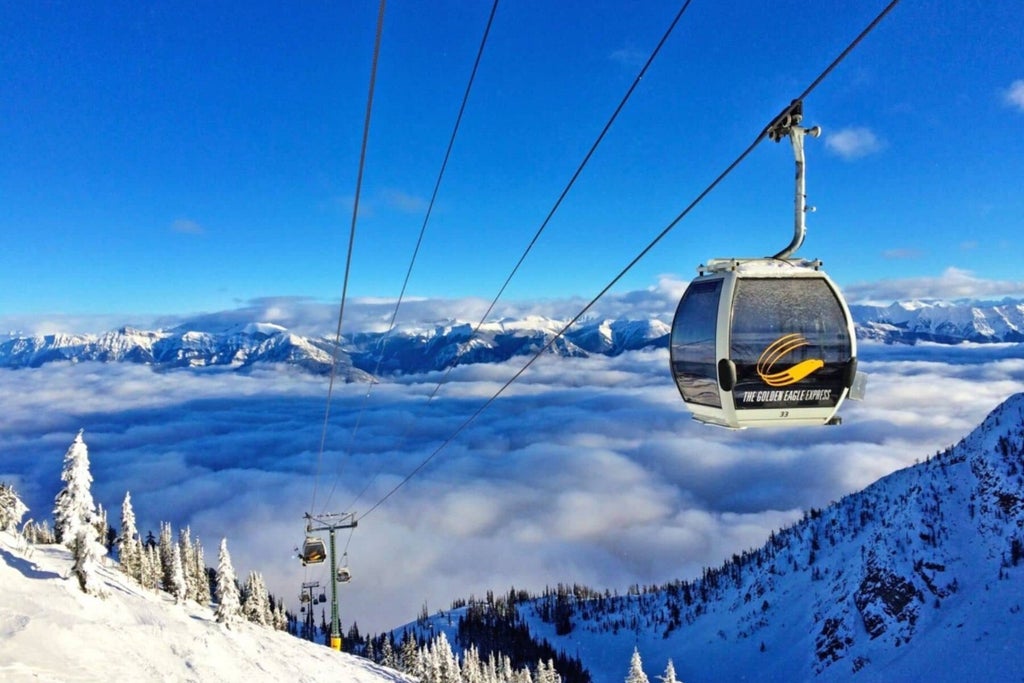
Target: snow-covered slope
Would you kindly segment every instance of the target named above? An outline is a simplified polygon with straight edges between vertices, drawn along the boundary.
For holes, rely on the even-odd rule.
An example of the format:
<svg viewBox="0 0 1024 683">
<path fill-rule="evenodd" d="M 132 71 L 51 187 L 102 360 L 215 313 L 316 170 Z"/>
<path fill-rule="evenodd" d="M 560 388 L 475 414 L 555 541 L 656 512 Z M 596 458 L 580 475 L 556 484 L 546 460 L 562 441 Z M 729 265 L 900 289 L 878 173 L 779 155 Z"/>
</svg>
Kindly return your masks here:
<svg viewBox="0 0 1024 683">
<path fill-rule="evenodd" d="M 349 681 L 355 683 L 407 682 L 412 679 L 359 658 L 264 627 L 239 622 L 228 629 L 214 621 L 212 610 L 193 604 L 177 606 L 167 594 L 150 592 L 132 583 L 115 567 L 103 567 L 99 571 L 109 595 L 104 599 L 82 593 L 75 578 L 67 579 L 72 562 L 68 551 L 59 546 L 27 546 L 8 532 L 0 532 L 0 681 L 206 681 L 254 683 L 258 681 Z"/>
<path fill-rule="evenodd" d="M 973 433 L 951 448 L 912 467 L 894 473 L 822 510 L 811 510 L 796 525 L 772 535 L 763 547 L 743 553 L 692 581 L 679 581 L 657 588 L 637 587 L 624 596 L 573 586 L 518 605 L 518 611 L 536 639 L 549 641 L 555 649 L 578 656 L 597 683 L 623 681 L 634 646 L 640 649 L 649 677 L 662 673 L 671 657 L 681 681 L 1005 681 L 1024 679 L 1024 660 L 1018 653 L 1024 638 L 1024 394 L 1017 394 L 993 411 Z M 459 620 L 458 611 L 431 622 L 434 631 Z"/>
</svg>

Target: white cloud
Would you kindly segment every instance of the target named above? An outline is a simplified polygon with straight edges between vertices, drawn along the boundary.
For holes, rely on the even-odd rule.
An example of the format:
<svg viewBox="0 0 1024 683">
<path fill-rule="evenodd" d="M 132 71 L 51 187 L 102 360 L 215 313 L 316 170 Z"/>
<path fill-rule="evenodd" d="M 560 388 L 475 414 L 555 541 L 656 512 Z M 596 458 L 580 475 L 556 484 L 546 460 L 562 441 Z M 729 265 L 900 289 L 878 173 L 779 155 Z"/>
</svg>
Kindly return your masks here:
<svg viewBox="0 0 1024 683">
<path fill-rule="evenodd" d="M 908 260 L 920 258 L 924 253 L 918 249 L 896 248 L 898 249 L 889 249 L 882 252 L 883 258 L 890 260 Z"/>
<path fill-rule="evenodd" d="M 410 194 L 401 190 L 392 188 L 381 191 L 381 202 L 404 213 L 424 215 L 429 205 L 428 201 L 422 197 Z"/>
<path fill-rule="evenodd" d="M 193 220 L 187 219 L 177 219 L 172 224 L 171 228 L 174 232 L 186 234 L 199 235 L 203 235 L 206 231 L 200 224 Z"/>
<path fill-rule="evenodd" d="M 413 618 L 424 601 L 439 609 L 455 598 L 515 586 L 535 590 L 563 580 L 616 589 L 698 575 L 701 566 L 718 564 L 729 555 L 760 544 L 770 531 L 799 517 L 801 509 L 821 506 L 958 440 L 1005 396 L 1024 389 L 1024 362 L 991 349 L 887 348 L 864 345 L 861 366 L 871 375 L 867 402 L 845 406 L 843 427 L 817 430 L 728 432 L 693 424 L 668 376 L 665 349 L 586 359 L 542 358 L 410 482 L 362 522 L 347 542 L 359 589 L 344 594 L 345 620 L 357 619 L 364 630 L 390 627 Z M 266 368 L 250 374 L 180 371 L 156 373 L 142 366 L 86 363 L 0 371 L 0 411 L 6 425 L 0 444 L 0 480 L 16 481 L 38 517 L 48 516 L 59 482 L 60 458 L 77 429 L 85 427 L 93 464 L 94 494 L 111 511 L 131 489 L 142 529 L 157 531 L 160 520 L 190 526 L 211 552 L 216 539 L 228 536 L 238 567 L 263 571 L 275 593 L 290 599 L 300 581 L 326 578 L 303 574 L 291 552 L 302 537 L 301 515 L 308 510 L 368 510 L 429 455 L 524 362 L 521 358 L 502 364 L 459 366 L 434 401 L 425 401 L 441 374 L 400 378 L 378 386 L 368 399 L 363 385 L 337 386 L 325 453 L 318 456 L 326 388 L 322 378 Z M 967 271 L 949 269 L 940 277 L 847 288 L 864 295 L 959 296 L 986 294 L 1024 285 L 980 280 Z M 322 329 L 333 325 L 334 305 L 303 299 L 276 298 L 253 301 L 243 310 L 213 314 L 211 321 L 270 319 L 286 326 Z M 666 277 L 654 289 L 609 296 L 598 315 L 671 309 L 686 283 Z M 408 318 L 435 321 L 440 313 L 458 314 L 464 302 L 413 300 Z M 360 323 L 389 315 L 394 302 L 362 300 L 349 309 Z M 547 310 L 557 314 L 567 304 L 550 301 Z M 480 314 L 487 302 L 472 300 Z"/>
<path fill-rule="evenodd" d="M 900 300 L 919 298 L 929 299 L 992 298 L 1024 296 L 1024 281 L 1004 281 L 983 279 L 976 276 L 971 271 L 949 266 L 940 276 L 894 279 L 865 283 L 856 283 L 844 288 L 844 294 L 850 302 L 869 302 L 887 304 Z"/>
<path fill-rule="evenodd" d="M 865 127 L 848 127 L 831 134 L 827 134 L 825 141 L 827 148 L 844 159 L 851 160 L 863 157 L 880 151 L 884 145 L 874 132 Z"/>
<path fill-rule="evenodd" d="M 610 59 L 614 62 L 630 69 L 639 69 L 645 64 L 649 56 L 640 50 L 632 47 L 626 47 L 613 51 L 610 55 Z"/>
<path fill-rule="evenodd" d="M 1006 396 L 1024 389 L 1024 361 L 999 348 L 893 347 L 865 344 L 861 352 L 863 369 L 871 375 L 867 401 L 843 406 L 844 426 L 833 428 L 728 432 L 692 422 L 670 380 L 664 349 L 588 359 L 543 358 L 407 484 L 341 539 L 356 578 L 342 599 L 344 622 L 358 621 L 362 630 L 378 630 L 412 620 L 425 600 L 431 609 L 444 608 L 455 598 L 514 586 L 536 591 L 560 581 L 613 589 L 697 576 L 701 568 L 763 542 L 770 531 L 797 519 L 808 507 L 819 507 L 957 441 Z M 439 375 L 410 377 L 377 386 L 368 400 L 361 385 L 337 386 L 325 453 L 318 455 L 326 389 L 322 378 L 268 370 L 250 375 L 183 371 L 156 373 L 142 366 L 89 363 L 0 371 L 0 411 L 5 425 L 0 444 L 0 479 L 17 481 L 36 518 L 48 517 L 59 483 L 60 459 L 78 428 L 86 428 L 97 500 L 114 512 L 130 489 L 143 534 L 168 520 L 178 528 L 188 523 L 211 555 L 218 538 L 228 537 L 237 568 L 262 570 L 273 592 L 291 602 L 302 580 L 327 580 L 318 567 L 302 571 L 292 552 L 303 536 L 302 513 L 351 510 L 364 514 L 430 454 L 523 363 L 518 359 L 507 363 L 456 368 L 439 397 L 425 402 Z"/>
<path fill-rule="evenodd" d="M 1004 101 L 1009 105 L 1021 111 L 1024 111 L 1024 79 L 1019 79 L 1014 81 L 1004 93 Z"/>
</svg>

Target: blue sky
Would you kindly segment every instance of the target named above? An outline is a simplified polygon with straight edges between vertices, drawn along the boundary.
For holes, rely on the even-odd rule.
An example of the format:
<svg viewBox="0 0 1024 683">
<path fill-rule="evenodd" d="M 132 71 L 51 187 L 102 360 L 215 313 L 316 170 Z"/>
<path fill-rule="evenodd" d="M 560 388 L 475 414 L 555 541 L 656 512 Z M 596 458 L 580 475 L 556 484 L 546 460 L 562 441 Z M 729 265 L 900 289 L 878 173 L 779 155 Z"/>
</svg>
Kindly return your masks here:
<svg viewBox="0 0 1024 683">
<path fill-rule="evenodd" d="M 183 314 L 231 308 L 260 297 L 295 296 L 329 301 L 340 296 L 377 8 L 376 3 L 212 3 L 191 7 L 51 2 L 10 4 L 4 8 L 5 39 L 0 47 L 0 191 L 1 196 L 0 309 L 8 314 Z M 824 126 L 823 138 L 808 142 L 809 235 L 800 255 L 822 258 L 835 280 L 870 299 L 874 282 L 899 295 L 901 282 L 926 284 L 918 295 L 944 296 L 949 279 L 970 284 L 958 294 L 1024 294 L 1019 265 L 1024 173 L 1024 14 L 1015 0 L 974 3 L 905 0 L 806 101 L 806 123 Z M 880 10 L 884 3 L 722 3 L 694 0 L 506 295 L 519 299 L 592 297 L 693 199 L 791 98 L 800 93 Z M 679 2 L 504 2 L 499 9 L 410 286 L 410 296 L 492 298 L 674 16 Z M 350 291 L 356 297 L 397 296 L 491 6 L 489 2 L 390 3 L 386 16 Z M 687 279 L 707 257 L 774 254 L 791 236 L 792 160 L 788 146 L 766 142 L 621 282 L 620 291 L 653 287 L 664 274 Z"/>
</svg>

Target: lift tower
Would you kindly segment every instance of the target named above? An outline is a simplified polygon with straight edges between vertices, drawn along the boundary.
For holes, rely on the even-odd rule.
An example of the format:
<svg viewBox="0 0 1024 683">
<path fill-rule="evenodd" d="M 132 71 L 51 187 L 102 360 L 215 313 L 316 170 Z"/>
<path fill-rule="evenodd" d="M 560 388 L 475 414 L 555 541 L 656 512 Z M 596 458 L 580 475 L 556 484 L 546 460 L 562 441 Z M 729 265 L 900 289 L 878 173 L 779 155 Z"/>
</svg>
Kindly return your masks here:
<svg viewBox="0 0 1024 683">
<path fill-rule="evenodd" d="M 329 531 L 329 544 L 331 599 L 331 623 L 330 646 L 336 650 L 341 650 L 342 642 L 340 630 L 337 594 L 338 570 L 336 563 L 336 552 L 335 531 L 345 529 L 351 529 L 357 527 L 357 520 L 354 512 L 348 513 L 327 513 L 314 516 L 306 512 L 305 517 L 307 521 L 306 532 Z"/>
</svg>

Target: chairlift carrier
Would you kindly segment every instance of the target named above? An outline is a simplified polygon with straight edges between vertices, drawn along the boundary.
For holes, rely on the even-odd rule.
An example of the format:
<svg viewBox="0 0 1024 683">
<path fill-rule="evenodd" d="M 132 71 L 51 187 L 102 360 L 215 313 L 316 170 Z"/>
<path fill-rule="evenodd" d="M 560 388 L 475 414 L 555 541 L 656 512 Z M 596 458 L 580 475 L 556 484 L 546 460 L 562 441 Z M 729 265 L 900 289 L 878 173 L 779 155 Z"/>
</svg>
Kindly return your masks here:
<svg viewBox="0 0 1024 683">
<path fill-rule="evenodd" d="M 347 552 L 345 552 L 339 565 L 336 570 L 336 578 L 339 583 L 347 583 L 351 581 L 352 577 L 352 573 L 348 566 Z"/>
<path fill-rule="evenodd" d="M 817 138 L 820 128 L 801 129 L 802 104 L 795 100 L 766 130 L 773 140 L 790 137 L 797 165 L 794 237 L 788 246 L 773 257 L 746 259 L 714 259 L 698 268 L 698 276 L 689 285 L 676 310 L 670 338 L 670 368 L 683 399 L 696 421 L 736 429 L 749 427 L 839 424 L 836 413 L 845 397 L 861 398 L 866 379 L 857 373 L 855 334 L 851 314 L 838 288 L 821 269 L 821 261 L 791 258 L 803 241 L 806 230 L 804 216 L 814 209 L 807 207 L 804 186 L 803 138 L 807 133 Z"/>
<path fill-rule="evenodd" d="M 326 560 L 327 554 L 326 546 L 322 538 L 311 536 L 306 536 L 300 556 L 303 565 L 323 563 Z"/>
</svg>

